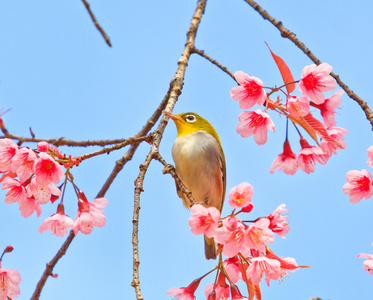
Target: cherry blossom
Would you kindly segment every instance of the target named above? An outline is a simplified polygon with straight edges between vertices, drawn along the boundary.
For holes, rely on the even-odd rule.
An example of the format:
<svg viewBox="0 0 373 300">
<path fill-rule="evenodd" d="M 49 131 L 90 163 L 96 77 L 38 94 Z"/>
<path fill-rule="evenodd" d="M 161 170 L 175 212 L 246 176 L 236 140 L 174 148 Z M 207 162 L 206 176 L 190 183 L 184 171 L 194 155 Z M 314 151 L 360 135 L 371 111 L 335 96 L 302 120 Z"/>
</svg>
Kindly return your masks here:
<svg viewBox="0 0 373 300">
<path fill-rule="evenodd" d="M 239 107 L 243 109 L 249 109 L 257 103 L 259 106 L 263 105 L 267 97 L 265 92 L 263 88 L 263 82 L 259 79 L 255 77 L 251 77 L 243 72 L 242 71 L 238 71 L 234 73 L 235 78 L 239 85 L 231 89 L 230 94 L 233 100 L 239 101 Z"/>
<path fill-rule="evenodd" d="M 266 277 L 265 280 L 268 286 L 271 279 L 276 280 L 281 277 L 281 273 L 280 262 L 274 259 L 270 259 L 265 256 L 257 256 L 259 257 L 254 257 L 249 260 L 251 260 L 251 264 L 246 272 L 246 276 L 251 279 L 254 285 L 259 284 L 264 273 Z"/>
<path fill-rule="evenodd" d="M 303 95 L 309 97 L 316 104 L 320 104 L 325 101 L 325 97 L 323 93 L 324 92 L 332 90 L 336 88 L 336 80 L 329 75 L 333 68 L 329 64 L 325 63 L 321 63 L 321 64 L 317 66 L 313 64 L 305 67 L 302 72 L 301 79 L 299 83 L 299 88 Z"/>
<path fill-rule="evenodd" d="M 34 198 L 33 197 L 31 198 L 27 198 L 20 202 L 19 203 L 19 209 L 21 212 L 21 216 L 25 217 L 26 218 L 30 216 L 35 212 L 36 212 L 38 218 L 41 214 L 41 210 L 42 211 L 40 204 L 36 202 Z"/>
<path fill-rule="evenodd" d="M 43 221 L 38 230 L 41 234 L 42 233 L 48 230 L 50 230 L 51 231 L 53 235 L 62 237 L 65 236 L 69 227 L 72 228 L 74 223 L 72 219 L 68 216 L 64 214 L 64 209 L 63 204 L 59 204 L 58 206 L 57 213 L 52 215 Z"/>
<path fill-rule="evenodd" d="M 6 138 L 3 139 L 0 139 L 0 172 L 12 171 L 11 160 L 16 153 L 17 149 L 20 147 L 11 140 Z"/>
<path fill-rule="evenodd" d="M 192 233 L 197 235 L 204 234 L 208 237 L 211 238 L 218 227 L 219 223 L 218 222 L 220 217 L 220 213 L 218 209 L 214 207 L 205 207 L 199 204 L 196 204 L 191 207 L 191 211 L 192 215 L 189 219 L 189 225 L 191 228 Z"/>
<path fill-rule="evenodd" d="M 286 204 L 282 204 L 276 208 L 274 212 L 269 215 L 268 218 L 270 221 L 270 223 L 268 227 L 270 229 L 274 232 L 278 234 L 281 238 L 285 238 L 284 234 L 288 233 L 290 229 L 286 220 L 287 219 L 287 215 L 288 209 L 285 209 Z"/>
<path fill-rule="evenodd" d="M 5 203 L 7 204 L 11 204 L 17 202 L 21 203 L 21 202 L 27 198 L 27 192 L 24 186 L 17 180 L 7 176 L 2 182 L 2 190 L 9 189 L 5 196 Z"/>
<path fill-rule="evenodd" d="M 37 183 L 45 186 L 53 182 L 53 183 L 58 184 L 63 177 L 64 173 L 60 165 L 49 155 L 44 152 L 43 152 L 39 154 L 39 158 L 35 164 L 35 169 L 36 181 Z"/>
<path fill-rule="evenodd" d="M 20 181 L 23 182 L 27 180 L 30 175 L 34 172 L 34 165 L 37 160 L 37 156 L 34 151 L 26 147 L 22 147 L 17 150 L 16 154 L 12 157 L 11 161 L 12 167 L 13 172 L 16 172 L 17 176 L 19 176 Z"/>
<path fill-rule="evenodd" d="M 265 246 L 274 242 L 274 234 L 267 229 L 268 228 L 270 224 L 270 220 L 267 218 L 261 218 L 253 224 L 248 227 L 245 232 L 245 245 L 252 249 L 256 249 L 261 252 L 265 252 Z"/>
<path fill-rule="evenodd" d="M 286 106 L 287 110 L 294 118 L 298 118 L 306 116 L 309 112 L 310 107 L 308 98 L 306 97 L 301 97 L 291 96 L 287 98 Z"/>
<path fill-rule="evenodd" d="M 367 162 L 367 164 L 371 167 L 373 167 L 373 145 L 371 146 L 367 149 L 367 155 L 369 159 Z"/>
<path fill-rule="evenodd" d="M 321 164 L 325 164 L 329 158 L 329 155 L 323 151 L 323 149 L 319 147 L 311 147 L 306 140 L 302 137 L 300 141 L 302 148 L 299 152 L 298 154 L 297 163 L 299 168 L 308 174 L 314 172 L 315 168 L 315 163 L 317 162 Z"/>
<path fill-rule="evenodd" d="M 58 198 L 61 194 L 61 193 L 60 189 L 55 186 L 51 183 L 45 186 L 37 183 L 36 179 L 33 177 L 30 184 L 28 185 L 27 186 L 27 190 L 29 197 L 34 197 L 38 204 L 45 204 L 49 202 L 50 201 L 52 196 L 54 196 Z"/>
<path fill-rule="evenodd" d="M 237 283 L 240 278 L 242 278 L 241 272 L 242 266 L 238 257 L 236 256 L 232 256 L 234 257 L 229 258 L 224 261 L 224 266 L 227 272 L 230 279 L 233 283 Z"/>
<path fill-rule="evenodd" d="M 220 273 L 217 281 L 215 287 L 215 298 L 213 298 L 217 300 L 222 299 L 228 299 L 230 296 L 230 290 L 229 286 L 226 282 L 225 277 Z M 214 288 L 214 283 L 211 283 L 205 287 L 204 292 L 206 296 L 207 300 Z"/>
<path fill-rule="evenodd" d="M 167 295 L 172 296 L 176 296 L 172 299 L 174 300 L 178 299 L 179 300 L 193 300 L 197 298 L 194 295 L 194 294 L 200 283 L 200 280 L 202 279 L 195 279 L 188 287 L 184 288 L 172 288 L 168 290 Z"/>
<path fill-rule="evenodd" d="M 253 111 L 246 111 L 242 112 L 239 116 L 239 123 L 236 130 L 238 134 L 239 134 L 243 137 L 248 137 L 254 134 L 254 140 L 258 145 L 262 145 L 266 143 L 267 137 L 268 129 L 275 131 L 275 127 L 273 122 L 270 117 L 265 111 L 261 111 L 260 109 L 257 109 Z"/>
<path fill-rule="evenodd" d="M 37 146 L 39 152 L 47 152 L 49 148 L 49 144 L 45 141 L 42 141 L 38 143 Z"/>
<path fill-rule="evenodd" d="M 365 260 L 363 264 L 364 264 L 364 270 L 368 272 L 371 275 L 373 275 L 373 256 L 372 254 L 368 254 L 362 253 L 358 255 L 357 258 L 367 258 L 367 260 Z"/>
<path fill-rule="evenodd" d="M 220 244 L 224 245 L 223 250 L 223 254 L 228 257 L 232 257 L 236 255 L 241 251 L 243 254 L 245 256 L 249 254 L 249 249 L 244 244 L 245 231 L 244 226 L 240 221 L 239 223 L 235 217 L 229 217 L 223 220 L 223 226 L 219 228 L 215 231 L 215 240 Z"/>
<path fill-rule="evenodd" d="M 251 202 L 254 191 L 253 187 L 248 183 L 247 182 L 243 182 L 229 191 L 228 200 L 230 206 L 234 208 L 240 208 L 247 207 Z"/>
<path fill-rule="evenodd" d="M 363 169 L 362 171 L 352 170 L 347 173 L 346 176 L 347 183 L 343 186 L 343 193 L 349 195 L 349 201 L 353 204 L 358 203 L 362 198 L 369 199 L 373 194 L 373 183 L 372 176 L 367 170 Z"/>
<path fill-rule="evenodd" d="M 346 148 L 346 143 L 344 139 L 343 140 L 343 136 L 347 134 L 348 132 L 346 129 L 339 127 L 332 126 L 327 129 L 327 132 L 329 136 L 335 142 L 331 141 L 326 141 L 323 139 L 321 139 L 320 146 L 327 155 L 330 156 L 333 154 L 337 154 L 337 150 L 342 150 Z"/>
<path fill-rule="evenodd" d="M 101 228 L 105 225 L 106 219 L 104 215 L 104 210 L 101 208 L 106 206 L 108 202 L 105 198 L 95 198 L 92 202 L 88 202 L 83 192 L 79 191 L 79 198 L 78 203 L 79 209 L 74 221 L 73 228 L 75 235 L 80 231 L 84 234 L 89 234 L 93 231 L 93 226 Z"/>
<path fill-rule="evenodd" d="M 341 103 L 342 99 L 341 97 L 344 93 L 344 91 L 343 90 L 339 90 L 332 95 L 332 96 L 325 100 L 325 102 L 320 104 L 314 104 L 313 106 L 317 107 L 319 109 L 321 114 L 323 118 L 324 123 L 326 127 L 335 126 L 336 126 L 335 115 L 335 109 L 337 109 Z"/>
<path fill-rule="evenodd" d="M 296 172 L 298 168 L 297 158 L 296 154 L 292 152 L 289 141 L 287 139 L 284 143 L 283 148 L 283 153 L 279 154 L 275 160 L 274 160 L 270 169 L 270 173 L 272 174 L 277 170 L 282 170 L 285 174 L 290 175 L 294 175 Z"/>
<path fill-rule="evenodd" d="M 1 268 L 1 265 L 0 268 L 0 300 L 13 299 L 18 297 L 20 293 L 20 289 L 18 285 L 20 284 L 21 280 L 21 278 L 19 272 L 13 269 L 9 269 Z"/>
</svg>

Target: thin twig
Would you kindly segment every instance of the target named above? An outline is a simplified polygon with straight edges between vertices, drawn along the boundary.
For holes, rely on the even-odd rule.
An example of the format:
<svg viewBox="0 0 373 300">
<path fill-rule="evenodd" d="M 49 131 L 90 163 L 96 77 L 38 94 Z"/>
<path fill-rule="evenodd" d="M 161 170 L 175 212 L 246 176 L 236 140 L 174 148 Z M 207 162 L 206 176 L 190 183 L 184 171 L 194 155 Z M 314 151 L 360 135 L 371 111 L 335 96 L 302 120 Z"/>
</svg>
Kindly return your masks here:
<svg viewBox="0 0 373 300">
<path fill-rule="evenodd" d="M 265 19 L 266 19 L 279 29 L 282 37 L 290 39 L 295 45 L 299 48 L 317 65 L 321 64 L 321 61 L 298 39 L 294 33 L 283 26 L 282 22 L 277 20 L 270 15 L 262 8 L 259 4 L 252 0 L 243 0 L 247 3 L 253 8 Z M 337 82 L 343 90 L 347 93 L 350 98 L 354 100 L 358 103 L 365 113 L 366 117 L 371 124 L 373 129 L 373 114 L 371 110 L 367 104 L 367 102 L 362 99 L 357 95 L 342 81 L 338 75 L 332 72 L 330 75 L 335 78 Z"/>
<path fill-rule="evenodd" d="M 196 53 L 203 57 L 219 68 L 224 72 L 228 74 L 228 75 L 232 77 L 232 79 L 236 81 L 234 76 L 232 72 L 226 67 L 221 64 L 220 63 L 209 56 L 202 50 L 200 50 L 195 47 L 192 48 L 192 53 Z"/>
<path fill-rule="evenodd" d="M 139 222 L 140 200 L 140 196 L 143 189 L 143 184 L 149 165 L 158 153 L 158 149 L 163 133 L 167 124 L 168 118 L 164 116 L 154 133 L 153 140 L 153 144 L 145 160 L 141 165 L 139 174 L 135 182 L 133 222 L 132 245 L 133 243 L 133 277 L 132 286 L 134 287 L 137 299 L 142 300 L 143 298 L 141 293 L 139 275 L 139 266 L 140 262 L 139 255 L 139 243 L 138 234 Z M 182 54 L 178 62 L 178 67 L 176 73 L 171 81 L 171 88 L 166 109 L 171 112 L 181 92 L 183 86 L 185 73 L 194 44 L 197 32 L 202 16 L 204 12 L 207 0 L 199 0 L 190 25 L 187 35 L 187 40 Z"/>
<path fill-rule="evenodd" d="M 90 8 L 90 4 L 85 0 L 82 0 L 94 24 L 103 37 L 105 41 L 110 47 L 112 46 L 110 40 L 110 39 L 104 31 L 102 27 L 99 24 L 92 12 Z"/>
</svg>

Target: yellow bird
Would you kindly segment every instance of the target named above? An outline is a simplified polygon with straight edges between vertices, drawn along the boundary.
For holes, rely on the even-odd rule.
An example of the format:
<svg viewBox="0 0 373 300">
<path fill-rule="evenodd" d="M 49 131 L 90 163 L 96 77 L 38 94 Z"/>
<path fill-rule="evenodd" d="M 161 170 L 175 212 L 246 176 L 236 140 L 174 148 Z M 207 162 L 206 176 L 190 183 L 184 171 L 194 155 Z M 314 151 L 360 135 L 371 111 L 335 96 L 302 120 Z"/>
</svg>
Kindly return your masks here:
<svg viewBox="0 0 373 300">
<path fill-rule="evenodd" d="M 176 169 L 176 173 L 187 189 L 192 192 L 193 197 L 196 202 L 206 207 L 214 206 L 221 212 L 224 202 L 226 187 L 226 168 L 225 159 L 219 136 L 212 125 L 198 114 L 190 112 L 176 115 L 165 111 L 163 112 L 174 121 L 177 128 L 178 135 L 174 143 L 172 150 L 172 154 Z M 207 259 L 216 259 L 216 245 L 214 239 L 205 237 L 205 255 Z M 191 204 L 189 198 L 177 187 L 178 196 L 183 200 L 183 205 L 189 208 Z"/>
</svg>

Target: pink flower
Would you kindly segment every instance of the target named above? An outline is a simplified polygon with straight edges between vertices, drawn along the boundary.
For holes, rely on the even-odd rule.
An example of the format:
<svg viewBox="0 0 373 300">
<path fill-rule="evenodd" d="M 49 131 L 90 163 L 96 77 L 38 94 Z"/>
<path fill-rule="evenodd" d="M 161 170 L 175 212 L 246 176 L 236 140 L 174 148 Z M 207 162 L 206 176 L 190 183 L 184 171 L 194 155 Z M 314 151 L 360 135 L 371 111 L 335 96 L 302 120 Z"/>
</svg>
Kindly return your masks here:
<svg viewBox="0 0 373 300">
<path fill-rule="evenodd" d="M 35 212 L 36 212 L 38 218 L 40 215 L 42 210 L 40 204 L 36 202 L 34 198 L 33 197 L 31 198 L 27 198 L 19 203 L 19 209 L 21 212 L 21 216 L 22 216 L 26 218 L 30 216 Z"/>
<path fill-rule="evenodd" d="M 35 177 L 33 177 L 30 184 L 27 187 L 28 196 L 30 197 L 34 197 L 38 204 L 45 204 L 49 202 L 50 201 L 52 196 L 60 197 L 61 193 L 60 189 L 56 187 L 52 184 L 49 184 L 45 186 L 37 183 Z"/>
<path fill-rule="evenodd" d="M 80 190 L 79 197 L 78 205 L 79 207 L 78 212 L 74 221 L 73 228 L 75 235 L 80 231 L 84 234 L 89 234 L 93 231 L 93 226 L 101 228 L 105 225 L 106 219 L 104 215 L 104 210 L 101 208 L 106 206 L 108 202 L 105 198 L 95 198 L 92 202 L 88 202 L 83 192 Z"/>
<path fill-rule="evenodd" d="M 332 90 L 336 88 L 336 80 L 330 76 L 330 72 L 332 71 L 332 67 L 327 63 L 323 63 L 318 66 L 314 65 L 310 65 L 305 67 L 302 72 L 302 78 L 299 83 L 299 88 L 303 95 L 309 97 L 316 104 L 320 104 L 325 101 L 325 97 L 323 92 Z"/>
<path fill-rule="evenodd" d="M 220 213 L 218 209 L 214 207 L 208 207 L 206 208 L 200 204 L 196 204 L 191 207 L 191 211 L 192 215 L 189 219 L 189 225 L 191 228 L 192 233 L 197 235 L 204 234 L 208 237 L 211 238 L 218 227 L 219 223 Z"/>
<path fill-rule="evenodd" d="M 263 82 L 259 79 L 255 77 L 251 77 L 243 72 L 242 71 L 238 71 L 234 73 L 235 78 L 239 85 L 231 89 L 230 94 L 233 100 L 239 101 L 239 107 L 243 109 L 249 109 L 257 103 L 259 106 L 263 105 L 267 97 L 267 96 L 263 88 Z"/>
<path fill-rule="evenodd" d="M 215 287 L 215 294 L 216 294 L 214 299 L 216 300 L 223 299 L 228 299 L 230 296 L 230 290 L 229 286 L 226 282 L 225 277 L 220 273 L 217 281 Z M 207 285 L 204 290 L 207 300 L 209 296 L 210 295 L 214 288 L 214 283 Z"/>
<path fill-rule="evenodd" d="M 235 217 L 229 217 L 223 220 L 223 226 L 219 228 L 215 231 L 215 240 L 220 244 L 224 245 L 223 250 L 223 254 L 228 257 L 232 257 L 236 255 L 241 251 L 244 256 L 249 255 L 249 250 L 244 244 L 245 231 L 244 226 L 240 221 L 239 223 Z"/>
<path fill-rule="evenodd" d="M 12 140 L 6 138 L 4 139 L 0 139 L 0 172 L 12 171 L 11 159 L 12 159 L 19 147 L 19 146 L 12 141 Z"/>
<path fill-rule="evenodd" d="M 306 97 L 301 97 L 291 96 L 287 98 L 286 106 L 287 110 L 294 118 L 298 118 L 306 116 L 309 112 L 310 107 L 308 98 Z"/>
<path fill-rule="evenodd" d="M 302 148 L 300 151 L 298 155 L 297 162 L 299 168 L 308 174 L 314 172 L 315 168 L 315 163 L 317 162 L 321 164 L 325 164 L 329 158 L 328 154 L 323 151 L 320 147 L 311 147 L 306 140 L 302 137 L 300 141 Z"/>
<path fill-rule="evenodd" d="M 21 182 L 23 182 L 27 180 L 34 171 L 34 165 L 37 159 L 35 152 L 30 149 L 26 147 L 22 147 L 17 150 L 16 154 L 12 157 L 11 161 L 12 165 L 12 169 L 19 177 Z"/>
<path fill-rule="evenodd" d="M 268 216 L 269 221 L 270 219 L 270 225 L 267 227 L 270 229 L 274 232 L 278 234 L 281 238 L 285 238 L 284 234 L 288 233 L 290 229 L 287 222 L 286 223 L 288 209 L 285 209 L 286 204 L 281 204 L 283 205 L 278 206 L 273 213 Z"/>
<path fill-rule="evenodd" d="M 373 167 L 373 145 L 371 146 L 367 149 L 367 155 L 369 159 L 367 162 L 368 165 L 372 167 Z"/>
<path fill-rule="evenodd" d="M 348 132 L 346 129 L 339 127 L 332 126 L 327 129 L 327 132 L 330 137 L 330 138 L 335 141 L 326 141 L 323 139 L 321 139 L 320 146 L 327 155 L 330 156 L 333 154 L 337 154 L 337 150 L 342 150 L 346 148 L 346 142 L 344 141 L 343 136 L 347 134 Z"/>
<path fill-rule="evenodd" d="M 362 198 L 369 199 L 373 194 L 373 187 L 372 176 L 367 170 L 363 169 L 362 171 L 353 170 L 349 171 L 346 175 L 346 179 L 348 182 L 343 187 L 343 193 L 349 195 L 349 201 L 353 204 L 358 203 Z"/>
<path fill-rule="evenodd" d="M 294 175 L 298 169 L 297 158 L 296 154 L 292 152 L 289 141 L 287 139 L 284 143 L 283 149 L 283 153 L 279 154 L 278 157 L 274 160 L 270 169 L 270 173 L 272 174 L 278 169 L 282 170 L 285 174 L 290 175 Z"/>
<path fill-rule="evenodd" d="M 239 116 L 239 123 L 236 130 L 242 137 L 248 137 L 254 135 L 255 142 L 259 145 L 265 144 L 267 140 L 268 129 L 275 131 L 275 127 L 273 122 L 270 117 L 266 112 L 260 110 L 259 108 L 254 111 L 246 111 L 242 112 Z"/>
<path fill-rule="evenodd" d="M 195 279 L 188 287 L 184 288 L 172 288 L 168 290 L 167 295 L 172 296 L 176 296 L 172 299 L 174 300 L 178 299 L 179 300 L 193 300 L 197 298 L 194 295 L 194 294 L 200 283 L 200 280 L 202 279 Z"/>
<path fill-rule="evenodd" d="M 25 187 L 17 180 L 10 177 L 5 177 L 2 183 L 2 190 L 9 189 L 5 196 L 5 203 L 7 204 L 11 204 L 17 202 L 21 202 L 27 198 L 27 193 Z"/>
<path fill-rule="evenodd" d="M 43 221 L 43 222 L 39 227 L 38 232 L 42 233 L 50 229 L 53 235 L 62 237 L 66 235 L 69 226 L 72 229 L 74 221 L 68 216 L 64 214 L 64 208 L 63 204 L 59 204 L 57 209 L 57 213 L 52 215 L 48 218 Z"/>
<path fill-rule="evenodd" d="M 9 269 L 9 270 L 0 267 L 0 300 L 13 299 L 18 297 L 20 293 L 20 289 L 18 285 L 20 284 L 21 280 L 21 278 L 19 272 L 13 269 Z"/>
<path fill-rule="evenodd" d="M 63 177 L 64 173 L 60 165 L 49 155 L 44 152 L 43 152 L 39 154 L 39 158 L 35 164 L 35 169 L 36 181 L 37 183 L 45 186 L 53 182 L 53 183 L 58 184 Z"/>
<path fill-rule="evenodd" d="M 235 300 L 248 300 L 248 298 L 243 296 L 242 296 L 240 291 L 236 285 L 231 285 L 231 294 L 232 298 L 230 299 Z"/>
<path fill-rule="evenodd" d="M 364 261 L 364 270 L 368 272 L 371 275 L 373 275 L 373 255 L 369 254 L 362 253 L 358 255 L 357 258 L 366 258 L 368 259 Z"/>
<path fill-rule="evenodd" d="M 335 109 L 337 109 L 341 103 L 342 99 L 341 97 L 344 92 L 343 90 L 338 90 L 340 91 L 335 92 L 332 96 L 325 100 L 325 102 L 320 104 L 315 104 L 314 106 L 319 109 L 326 127 L 335 126 L 336 126 L 335 115 Z"/>
<path fill-rule="evenodd" d="M 47 152 L 49 148 L 49 144 L 45 141 L 42 141 L 38 143 L 37 146 L 39 152 Z"/>
<path fill-rule="evenodd" d="M 240 208 L 247 207 L 251 202 L 254 191 L 253 187 L 248 183 L 244 182 L 233 188 L 229 191 L 229 196 L 228 201 L 230 206 L 234 208 Z"/>
<path fill-rule="evenodd" d="M 245 245 L 246 245 L 251 249 L 255 249 L 261 252 L 265 252 L 265 246 L 274 242 L 274 234 L 267 229 L 269 227 L 270 223 L 269 219 L 267 218 L 261 218 L 252 225 L 251 225 L 246 229 L 245 234 Z"/>
<path fill-rule="evenodd" d="M 274 259 L 270 259 L 265 256 L 260 256 L 258 257 L 251 258 L 251 264 L 246 272 L 246 276 L 251 279 L 254 285 L 258 285 L 259 284 L 264 273 L 266 277 L 265 280 L 268 286 L 271 279 L 276 280 L 281 277 L 281 273 L 280 262 Z"/>
<path fill-rule="evenodd" d="M 227 272 L 230 279 L 233 283 L 237 283 L 240 278 L 242 278 L 241 271 L 242 267 L 240 263 L 240 261 L 237 256 L 235 256 L 230 258 L 229 258 L 224 261 L 224 266 Z"/>
</svg>

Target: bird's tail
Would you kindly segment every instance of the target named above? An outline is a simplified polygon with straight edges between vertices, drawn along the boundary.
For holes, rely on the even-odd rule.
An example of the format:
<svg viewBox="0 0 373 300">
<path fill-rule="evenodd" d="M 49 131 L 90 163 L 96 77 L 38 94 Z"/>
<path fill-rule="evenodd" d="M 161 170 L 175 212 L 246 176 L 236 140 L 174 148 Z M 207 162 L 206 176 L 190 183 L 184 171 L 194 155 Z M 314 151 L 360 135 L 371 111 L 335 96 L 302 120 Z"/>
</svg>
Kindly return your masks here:
<svg viewBox="0 0 373 300">
<path fill-rule="evenodd" d="M 206 259 L 216 259 L 217 256 L 216 245 L 214 238 L 209 238 L 205 235 L 204 234 L 205 252 Z"/>
</svg>

